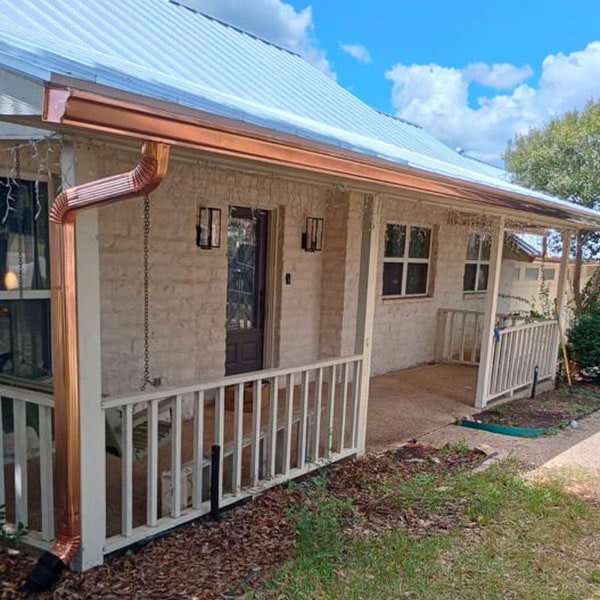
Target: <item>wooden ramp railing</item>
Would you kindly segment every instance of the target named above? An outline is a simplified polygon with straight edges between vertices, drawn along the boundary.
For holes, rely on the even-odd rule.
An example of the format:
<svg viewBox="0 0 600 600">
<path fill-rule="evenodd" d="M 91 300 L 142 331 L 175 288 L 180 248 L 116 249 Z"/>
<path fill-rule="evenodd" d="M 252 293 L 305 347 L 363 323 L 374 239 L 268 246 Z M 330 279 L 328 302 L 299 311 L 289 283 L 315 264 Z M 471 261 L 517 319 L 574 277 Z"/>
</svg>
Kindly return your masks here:
<svg viewBox="0 0 600 600">
<path fill-rule="evenodd" d="M 220 446 L 218 499 L 220 507 L 224 507 L 279 483 L 302 475 L 330 461 L 336 461 L 356 453 L 362 356 L 328 360 L 301 367 L 261 371 L 181 388 L 103 399 L 102 407 L 112 431 L 120 431 L 120 476 L 116 479 L 120 488 L 119 497 L 107 497 L 107 536 L 104 551 L 109 553 L 210 512 L 211 445 Z M 146 447 L 143 460 L 135 460 L 134 428 L 141 418 L 146 421 Z M 159 422 L 170 422 L 169 444 L 159 450 Z M 112 478 L 111 469 L 107 461 L 107 478 Z M 113 514 L 120 516 L 115 526 Z"/>
<path fill-rule="evenodd" d="M 479 363 L 484 312 L 455 309 L 440 309 L 438 313 L 438 326 L 435 353 L 435 362 L 451 362 L 463 364 L 475 365 Z"/>
<path fill-rule="evenodd" d="M 0 506 L 5 505 L 7 523 L 15 527 L 20 524 L 27 529 L 26 541 L 35 546 L 46 547 L 55 536 L 54 529 L 55 525 L 53 475 L 53 414 L 54 400 L 52 395 L 8 386 L 0 385 Z M 30 490 L 30 483 L 37 484 Z"/>
<path fill-rule="evenodd" d="M 492 366 L 487 399 L 490 400 L 532 384 L 536 367 L 538 381 L 552 378 L 555 372 L 558 329 L 556 321 L 537 321 L 496 330 L 492 356 Z"/>
<path fill-rule="evenodd" d="M 442 308 L 438 312 L 438 322 L 435 352 L 435 362 L 450 362 L 471 365 L 478 365 L 480 358 L 484 313 L 480 311 Z M 511 327 L 524 324 L 525 318 L 520 316 L 497 314 L 496 319 L 497 325 L 501 328 Z"/>
</svg>

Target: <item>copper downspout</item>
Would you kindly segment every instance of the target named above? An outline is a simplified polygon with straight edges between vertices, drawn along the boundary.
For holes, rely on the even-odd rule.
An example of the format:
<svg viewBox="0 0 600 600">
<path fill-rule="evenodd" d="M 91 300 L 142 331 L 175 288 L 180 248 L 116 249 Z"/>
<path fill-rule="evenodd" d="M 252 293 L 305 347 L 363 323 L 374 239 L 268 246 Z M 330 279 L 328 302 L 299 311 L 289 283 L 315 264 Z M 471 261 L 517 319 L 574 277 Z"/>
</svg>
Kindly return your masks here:
<svg viewBox="0 0 600 600">
<path fill-rule="evenodd" d="M 109 177 L 71 188 L 61 193 L 54 202 L 49 213 L 50 229 L 51 305 L 52 346 L 55 404 L 55 448 L 57 503 L 57 541 L 51 550 L 43 555 L 27 580 L 26 587 L 31 591 L 40 591 L 49 587 L 56 581 L 62 570 L 75 556 L 81 544 L 81 453 L 78 345 L 77 290 L 75 223 L 79 210 L 101 206 L 149 193 L 159 185 L 166 175 L 169 156 L 169 146 L 163 143 L 145 142 L 140 161 L 132 171 Z"/>
</svg>

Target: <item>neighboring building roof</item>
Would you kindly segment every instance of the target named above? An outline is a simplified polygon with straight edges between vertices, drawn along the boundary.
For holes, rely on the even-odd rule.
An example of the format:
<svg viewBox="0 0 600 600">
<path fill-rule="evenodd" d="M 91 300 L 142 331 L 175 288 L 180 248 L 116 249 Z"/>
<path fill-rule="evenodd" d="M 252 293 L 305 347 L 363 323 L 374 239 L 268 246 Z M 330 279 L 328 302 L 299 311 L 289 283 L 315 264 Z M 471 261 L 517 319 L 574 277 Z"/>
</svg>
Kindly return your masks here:
<svg viewBox="0 0 600 600">
<path fill-rule="evenodd" d="M 515 255 L 516 258 L 522 259 L 530 261 L 542 256 L 543 248 L 542 237 L 524 234 L 507 234 L 505 237 L 505 246 L 508 246 Z"/>
<path fill-rule="evenodd" d="M 3 24 L 0 42 L 0 66 L 42 81 L 50 81 L 53 75 L 60 75 L 163 101 L 351 151 L 363 156 L 374 157 L 423 171 L 527 197 L 540 199 L 554 206 L 554 217 L 560 216 L 562 208 L 573 210 L 570 203 L 512 184 L 504 179 L 501 170 L 456 152 L 417 126 L 374 110 L 297 55 L 179 4 L 174 0 L 20 0 L 0 3 L 0 19 Z M 578 207 L 577 213 L 599 221 L 598 213 Z"/>
</svg>

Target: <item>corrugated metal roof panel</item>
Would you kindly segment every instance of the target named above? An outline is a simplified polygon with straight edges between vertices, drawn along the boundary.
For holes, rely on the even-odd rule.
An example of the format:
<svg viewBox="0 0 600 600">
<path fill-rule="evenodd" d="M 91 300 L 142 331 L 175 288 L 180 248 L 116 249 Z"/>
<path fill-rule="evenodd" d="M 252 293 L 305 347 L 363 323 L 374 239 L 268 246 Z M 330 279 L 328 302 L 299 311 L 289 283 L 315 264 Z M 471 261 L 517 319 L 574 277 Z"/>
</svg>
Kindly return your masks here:
<svg viewBox="0 0 600 600">
<path fill-rule="evenodd" d="M 0 19 L 3 23 L 0 42 L 0 65 L 46 80 L 54 73 L 100 84 L 317 141 L 431 172 L 504 190 L 551 200 L 559 205 L 570 206 L 548 196 L 520 188 L 502 179 L 500 170 L 459 154 L 420 128 L 372 109 L 328 77 L 296 55 L 169 0 L 93 0 L 20 0 L 14 3 L 3 0 L 0 4 Z"/>
</svg>

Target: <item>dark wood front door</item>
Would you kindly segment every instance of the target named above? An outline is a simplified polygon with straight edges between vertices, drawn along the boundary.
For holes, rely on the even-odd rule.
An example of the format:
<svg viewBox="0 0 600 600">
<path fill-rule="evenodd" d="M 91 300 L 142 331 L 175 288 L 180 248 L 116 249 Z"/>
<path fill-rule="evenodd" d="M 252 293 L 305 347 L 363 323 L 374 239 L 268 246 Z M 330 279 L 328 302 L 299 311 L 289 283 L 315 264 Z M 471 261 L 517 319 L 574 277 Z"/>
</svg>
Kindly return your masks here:
<svg viewBox="0 0 600 600">
<path fill-rule="evenodd" d="M 263 369 L 263 356 L 265 301 L 266 245 L 267 237 L 268 214 L 264 211 L 234 206 L 230 211 L 227 242 L 228 246 L 228 273 L 226 333 L 226 375 L 230 375 Z"/>
</svg>

